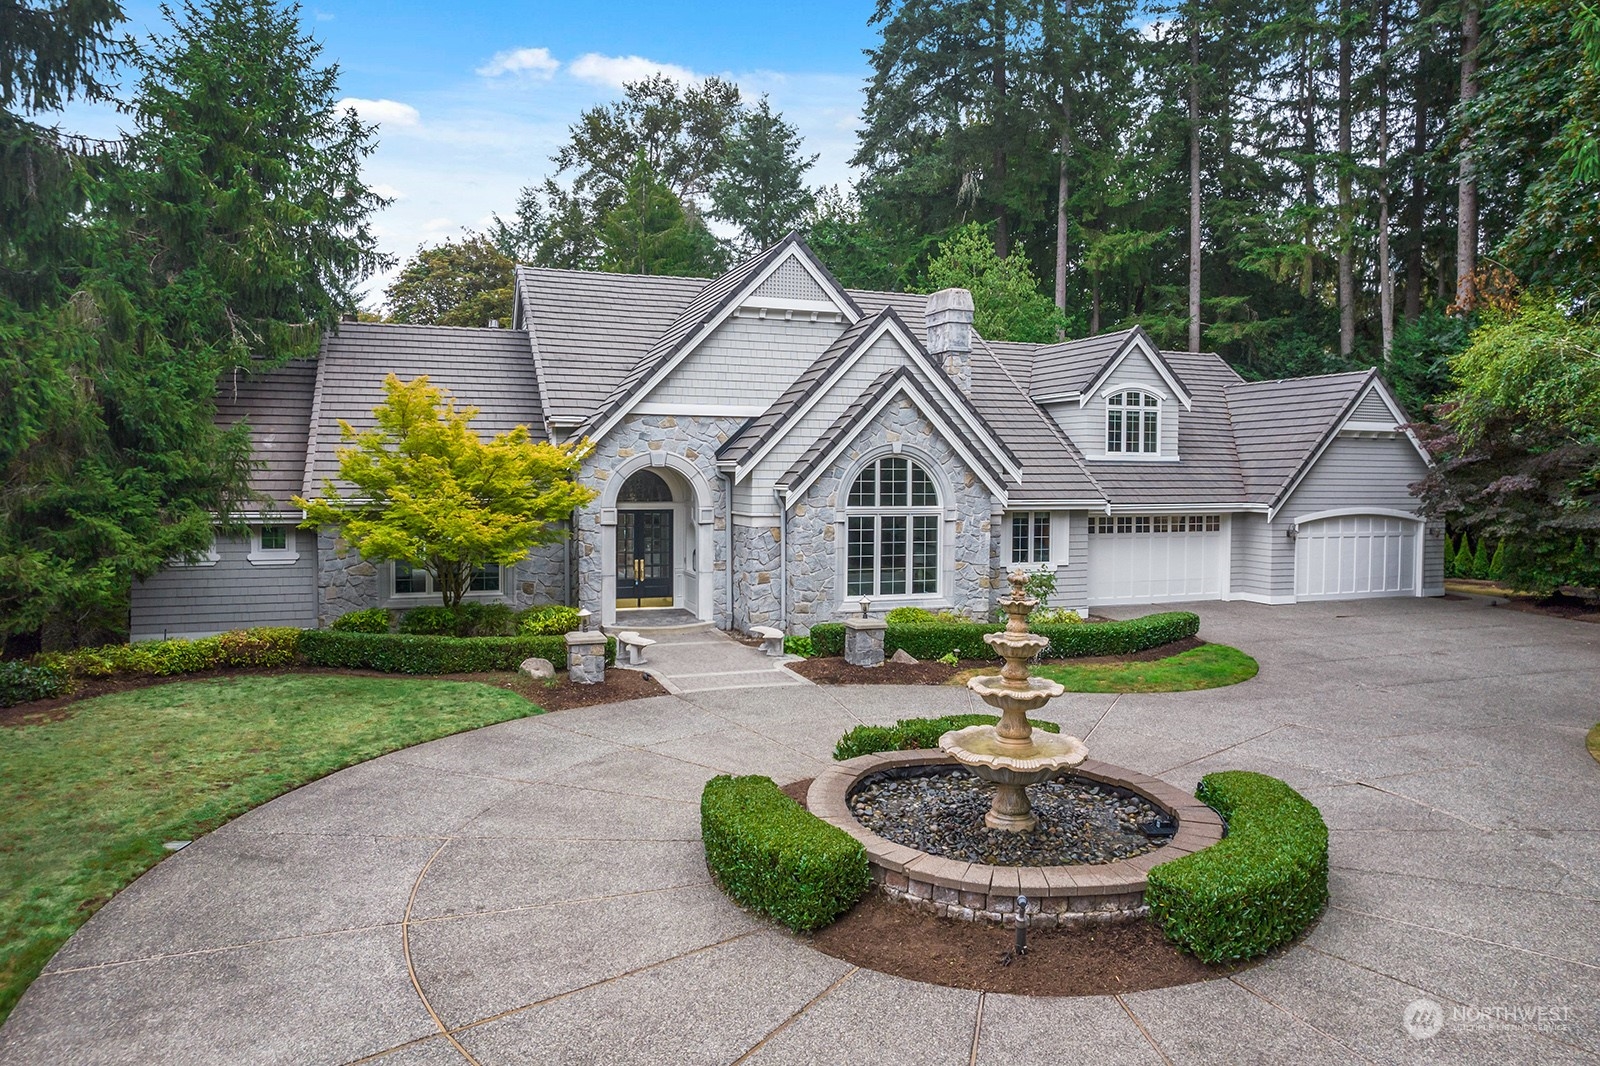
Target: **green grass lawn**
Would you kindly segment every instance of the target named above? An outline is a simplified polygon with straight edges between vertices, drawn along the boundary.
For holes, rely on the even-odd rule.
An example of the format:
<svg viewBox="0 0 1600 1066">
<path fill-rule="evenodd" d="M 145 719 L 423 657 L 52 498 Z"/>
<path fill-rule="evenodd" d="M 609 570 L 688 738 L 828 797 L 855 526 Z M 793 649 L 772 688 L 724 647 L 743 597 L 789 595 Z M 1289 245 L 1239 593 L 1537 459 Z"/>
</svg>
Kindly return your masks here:
<svg viewBox="0 0 1600 1066">
<path fill-rule="evenodd" d="M 172 683 L 95 698 L 70 707 L 66 719 L 0 730 L 0 1023 L 60 945 L 112 895 L 165 856 L 165 841 L 193 839 L 268 800 L 334 771 L 431 739 L 540 712 L 521 696 L 489 685 L 409 679 L 287 674 Z"/>
<path fill-rule="evenodd" d="M 1259 668 L 1256 660 L 1237 649 L 1219 644 L 1206 644 L 1163 659 L 1146 662 L 1094 665 L 1044 664 L 1030 667 L 1030 673 L 1060 682 L 1069 692 L 1093 692 L 1100 693 L 1188 691 L 1236 684 L 1254 678 Z"/>
<path fill-rule="evenodd" d="M 1598 761 L 1600 761 L 1600 724 L 1596 724 L 1589 732 L 1586 739 L 1587 751 Z"/>
</svg>

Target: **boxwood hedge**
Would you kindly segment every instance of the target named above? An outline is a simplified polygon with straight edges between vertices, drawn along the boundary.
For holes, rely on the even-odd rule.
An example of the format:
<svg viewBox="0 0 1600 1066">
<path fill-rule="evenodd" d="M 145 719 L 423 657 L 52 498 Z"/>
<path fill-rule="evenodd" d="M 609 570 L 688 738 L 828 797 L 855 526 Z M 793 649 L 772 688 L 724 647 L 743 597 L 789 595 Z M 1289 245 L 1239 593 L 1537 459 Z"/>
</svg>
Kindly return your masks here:
<svg viewBox="0 0 1600 1066">
<path fill-rule="evenodd" d="M 1044 653 L 1047 658 L 1067 658 L 1131 654 L 1197 635 L 1201 619 L 1192 612 L 1165 612 L 1127 620 L 1097 623 L 1042 623 L 1031 627 L 1033 631 L 1050 638 L 1051 643 Z M 994 650 L 982 640 L 984 634 L 1000 631 L 1004 626 L 983 623 L 924 621 L 906 623 L 889 622 L 885 635 L 885 653 L 890 655 L 901 649 L 921 660 L 934 660 L 954 651 L 960 659 L 997 659 Z M 844 627 L 842 623 L 823 623 L 811 627 L 810 634 L 817 656 L 838 656 L 844 653 Z"/>
<path fill-rule="evenodd" d="M 54 666 L 16 661 L 0 661 L 0 708 L 68 694 L 73 688 L 72 680 L 64 670 Z"/>
<path fill-rule="evenodd" d="M 560 668 L 566 663 L 565 636 L 534 635 L 466 638 L 409 634 L 376 634 L 307 629 L 301 636 L 300 650 L 303 660 L 311 665 L 412 674 L 470 673 L 516 669 L 528 657 L 545 658 Z M 606 663 L 615 663 L 615 639 L 607 638 Z"/>
<path fill-rule="evenodd" d="M 823 927 L 852 907 L 871 885 L 868 861 L 860 843 L 841 830 L 818 819 L 785 795 L 770 778 L 759 776 L 722 776 L 711 779 L 703 790 L 701 805 L 702 833 L 708 866 L 725 891 L 741 904 L 768 915 L 800 933 Z"/>
<path fill-rule="evenodd" d="M 1151 917 L 1173 942 L 1208 964 L 1249 959 L 1291 940 L 1314 921 L 1328 901 L 1328 831 L 1318 809 L 1283 781 L 1258 773 L 1229 771 L 1206 775 L 1195 795 L 1216 809 L 1229 825 L 1224 840 L 1199 852 L 1153 867 L 1148 876 L 1146 897 Z"/>
<path fill-rule="evenodd" d="M 997 716 L 982 714 L 969 714 L 930 718 L 901 719 L 892 726 L 860 725 L 845 733 L 836 745 L 833 758 L 840 761 L 862 755 L 886 751 L 938 748 L 939 737 L 946 732 L 974 725 L 993 725 L 999 721 Z M 1033 726 L 1046 732 L 1059 733 L 1059 724 L 1042 721 L 1032 721 Z"/>
</svg>

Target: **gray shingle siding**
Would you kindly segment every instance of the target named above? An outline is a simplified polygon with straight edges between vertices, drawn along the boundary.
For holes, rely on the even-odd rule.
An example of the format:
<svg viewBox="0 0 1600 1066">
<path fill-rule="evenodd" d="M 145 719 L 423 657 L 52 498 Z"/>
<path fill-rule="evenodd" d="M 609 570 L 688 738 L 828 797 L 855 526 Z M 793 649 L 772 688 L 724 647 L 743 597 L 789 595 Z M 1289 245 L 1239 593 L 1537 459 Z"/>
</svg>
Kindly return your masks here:
<svg viewBox="0 0 1600 1066">
<path fill-rule="evenodd" d="M 256 565 L 249 562 L 250 538 L 218 538 L 215 547 L 219 559 L 212 565 L 170 567 L 132 586 L 130 597 L 130 637 L 134 640 L 208 636 L 232 629 L 259 626 L 315 627 L 316 623 L 316 534 L 305 531 L 291 531 L 299 558 L 290 565 Z"/>
<path fill-rule="evenodd" d="M 242 420 L 248 421 L 254 459 L 258 462 L 249 479 L 252 492 L 272 502 L 260 505 L 264 510 L 291 511 L 290 497 L 302 492 L 312 400 L 315 389 L 317 362 L 309 359 L 292 362 L 256 375 L 237 369 L 224 376 L 218 387 L 216 422 L 230 428 Z"/>
<path fill-rule="evenodd" d="M 1371 506 L 1415 513 L 1420 502 L 1409 493 L 1407 486 L 1424 478 L 1427 468 L 1413 445 L 1403 437 L 1368 439 L 1341 436 L 1331 441 L 1282 506 L 1279 512 L 1288 517 L 1334 509 Z"/>
</svg>

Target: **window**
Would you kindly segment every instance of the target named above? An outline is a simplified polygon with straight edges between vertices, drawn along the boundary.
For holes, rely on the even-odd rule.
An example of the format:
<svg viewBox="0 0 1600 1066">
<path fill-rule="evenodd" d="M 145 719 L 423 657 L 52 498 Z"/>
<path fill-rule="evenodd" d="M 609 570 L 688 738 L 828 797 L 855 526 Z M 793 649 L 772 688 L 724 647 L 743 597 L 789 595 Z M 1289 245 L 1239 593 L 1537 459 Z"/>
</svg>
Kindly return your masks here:
<svg viewBox="0 0 1600 1066">
<path fill-rule="evenodd" d="M 1022 512 L 1011 515 L 1011 562 L 1016 563 L 1046 563 L 1050 561 L 1050 516 L 1048 512 Z"/>
<path fill-rule="evenodd" d="M 1159 397 L 1137 390 L 1130 389 L 1112 394 L 1107 400 L 1106 427 L 1106 453 L 1111 454 L 1159 454 Z"/>
<path fill-rule="evenodd" d="M 1146 516 L 1089 516 L 1088 524 L 1089 532 L 1096 535 L 1123 534 L 1147 534 L 1219 532 L 1221 515 Z"/>
<path fill-rule="evenodd" d="M 287 565 L 295 563 L 299 558 L 294 533 L 291 527 L 286 525 L 263 525 L 252 528 L 248 561 L 253 565 L 262 566 Z"/>
<path fill-rule="evenodd" d="M 896 457 L 888 457 L 871 462 L 854 480 L 847 497 L 846 577 L 845 590 L 847 596 L 929 595 L 938 593 L 940 509 L 937 488 L 928 473 L 913 461 Z"/>
<path fill-rule="evenodd" d="M 393 596 L 438 594 L 431 575 L 425 569 L 415 568 L 401 562 L 394 562 L 393 567 Z M 501 567 L 495 563 L 475 570 L 468 587 L 468 593 L 499 593 L 501 586 Z"/>
</svg>

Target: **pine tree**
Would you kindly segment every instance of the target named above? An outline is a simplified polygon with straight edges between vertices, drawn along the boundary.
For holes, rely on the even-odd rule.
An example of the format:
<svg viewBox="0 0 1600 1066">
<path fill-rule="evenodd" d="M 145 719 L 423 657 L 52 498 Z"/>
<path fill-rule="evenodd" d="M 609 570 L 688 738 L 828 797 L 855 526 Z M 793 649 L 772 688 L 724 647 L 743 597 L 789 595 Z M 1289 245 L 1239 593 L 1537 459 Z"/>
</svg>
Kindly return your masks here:
<svg viewBox="0 0 1600 1066">
<path fill-rule="evenodd" d="M 1478 580 L 1485 580 L 1490 576 L 1491 561 L 1487 537 L 1480 537 L 1471 564 L 1471 577 Z"/>
<path fill-rule="evenodd" d="M 651 167 L 641 151 L 624 186 L 622 199 L 601 221 L 601 269 L 622 273 L 691 276 L 712 276 L 724 267 L 718 243 L 699 223 L 688 216 L 674 193 Z"/>
<path fill-rule="evenodd" d="M 771 246 L 797 227 L 814 205 L 815 195 L 804 183 L 804 174 L 815 162 L 818 155 L 804 156 L 798 131 L 773 110 L 766 96 L 744 110 L 728 143 L 721 174 L 711 193 L 713 215 L 740 228 L 742 250 L 748 253 Z"/>
<path fill-rule="evenodd" d="M 1447 533 L 1444 539 L 1443 552 L 1443 572 L 1446 577 L 1456 577 L 1456 552 L 1454 539 Z"/>
<path fill-rule="evenodd" d="M 1505 575 L 1505 542 L 1503 538 L 1497 542 L 1497 545 L 1489 563 L 1487 576 L 1489 580 L 1499 582 Z"/>
</svg>

